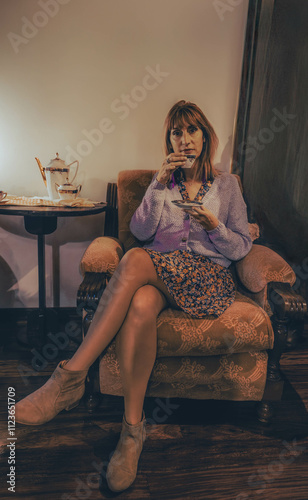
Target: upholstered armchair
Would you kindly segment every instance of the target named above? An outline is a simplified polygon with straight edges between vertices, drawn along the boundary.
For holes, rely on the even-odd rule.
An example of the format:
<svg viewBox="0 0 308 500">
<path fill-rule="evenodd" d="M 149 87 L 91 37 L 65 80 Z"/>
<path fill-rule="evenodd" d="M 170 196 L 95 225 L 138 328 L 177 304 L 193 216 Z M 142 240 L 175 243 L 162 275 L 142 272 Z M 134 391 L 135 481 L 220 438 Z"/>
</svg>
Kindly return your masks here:
<svg viewBox="0 0 308 500">
<path fill-rule="evenodd" d="M 169 308 L 162 311 L 157 320 L 158 341 L 157 346 L 157 358 L 148 384 L 147 395 L 156 397 L 229 400 L 258 402 L 258 419 L 267 423 L 272 415 L 271 401 L 280 400 L 284 381 L 279 368 L 279 361 L 286 344 L 289 323 L 301 322 L 307 307 L 302 298 L 291 289 L 296 277 L 292 269 L 279 255 L 269 248 L 255 244 L 245 258 L 233 264 L 233 274 L 237 284 L 236 301 L 218 318 L 194 319 L 182 311 Z M 105 222 L 105 236 L 95 239 L 87 249 L 81 261 L 80 268 L 84 278 L 78 293 L 78 307 L 83 310 L 83 330 L 85 335 L 91 322 L 101 295 L 108 281 L 114 272 L 124 253 L 131 248 L 142 244 L 134 238 L 129 229 L 130 219 L 137 208 L 155 172 L 147 170 L 120 171 L 117 184 L 109 184 L 107 192 L 108 209 Z M 98 403 L 98 392 L 111 395 L 122 395 L 122 388 L 114 340 L 89 371 L 86 405 L 91 412 Z M 254 224 L 251 228 L 253 238 L 258 237 Z"/>
</svg>

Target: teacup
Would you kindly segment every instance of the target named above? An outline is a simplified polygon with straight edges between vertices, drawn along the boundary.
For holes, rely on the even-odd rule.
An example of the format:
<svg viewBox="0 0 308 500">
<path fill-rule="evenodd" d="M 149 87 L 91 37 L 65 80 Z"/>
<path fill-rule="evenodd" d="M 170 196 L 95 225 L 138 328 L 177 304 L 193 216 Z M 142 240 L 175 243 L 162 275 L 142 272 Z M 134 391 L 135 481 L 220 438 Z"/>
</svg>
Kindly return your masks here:
<svg viewBox="0 0 308 500">
<path fill-rule="evenodd" d="M 7 193 L 3 191 L 0 191 L 0 202 L 4 200 L 7 195 Z"/>
<path fill-rule="evenodd" d="M 187 159 L 185 163 L 182 168 L 191 168 L 196 158 L 196 155 L 188 155 L 190 154 L 186 155 Z"/>
</svg>

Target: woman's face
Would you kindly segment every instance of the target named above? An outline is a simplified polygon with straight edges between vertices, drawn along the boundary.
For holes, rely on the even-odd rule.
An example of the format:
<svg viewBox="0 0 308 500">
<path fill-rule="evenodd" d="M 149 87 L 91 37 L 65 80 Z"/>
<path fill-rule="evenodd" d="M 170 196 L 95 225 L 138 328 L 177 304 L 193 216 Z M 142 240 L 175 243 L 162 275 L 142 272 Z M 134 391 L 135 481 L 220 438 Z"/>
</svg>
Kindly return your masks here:
<svg viewBox="0 0 308 500">
<path fill-rule="evenodd" d="M 185 124 L 184 126 L 178 127 L 171 129 L 170 134 L 170 141 L 172 145 L 173 149 L 175 153 L 193 154 L 198 158 L 202 151 L 204 141 L 203 132 L 198 126 L 190 124 Z"/>
</svg>

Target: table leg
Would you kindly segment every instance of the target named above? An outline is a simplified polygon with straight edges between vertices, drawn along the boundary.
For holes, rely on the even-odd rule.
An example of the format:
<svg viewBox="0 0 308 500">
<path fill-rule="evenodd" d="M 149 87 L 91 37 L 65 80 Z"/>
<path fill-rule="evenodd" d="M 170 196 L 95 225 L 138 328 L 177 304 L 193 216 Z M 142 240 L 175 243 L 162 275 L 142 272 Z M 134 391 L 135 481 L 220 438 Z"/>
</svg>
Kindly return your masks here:
<svg viewBox="0 0 308 500">
<path fill-rule="evenodd" d="M 38 257 L 38 274 L 39 296 L 39 308 L 43 310 L 46 306 L 46 298 L 45 275 L 45 234 L 40 234 L 37 241 Z"/>
<path fill-rule="evenodd" d="M 38 273 L 38 291 L 39 305 L 38 312 L 31 313 L 28 322 L 28 341 L 33 344 L 43 345 L 46 341 L 47 329 L 51 330 L 54 328 L 55 320 L 55 314 L 51 311 L 47 311 L 46 304 L 46 293 L 45 270 L 45 235 L 53 233 L 56 229 L 57 225 L 57 217 L 41 217 L 25 216 L 24 218 L 26 231 L 37 236 Z"/>
<path fill-rule="evenodd" d="M 59 308 L 60 306 L 60 257 L 59 244 L 56 240 L 52 245 L 52 264 L 53 286 L 53 306 Z"/>
<path fill-rule="evenodd" d="M 40 233 L 37 237 L 38 263 L 38 282 L 39 302 L 38 323 L 39 333 L 42 338 L 41 340 L 45 339 L 46 330 L 46 326 L 45 322 L 46 318 L 46 296 L 45 273 L 45 235 Z"/>
</svg>

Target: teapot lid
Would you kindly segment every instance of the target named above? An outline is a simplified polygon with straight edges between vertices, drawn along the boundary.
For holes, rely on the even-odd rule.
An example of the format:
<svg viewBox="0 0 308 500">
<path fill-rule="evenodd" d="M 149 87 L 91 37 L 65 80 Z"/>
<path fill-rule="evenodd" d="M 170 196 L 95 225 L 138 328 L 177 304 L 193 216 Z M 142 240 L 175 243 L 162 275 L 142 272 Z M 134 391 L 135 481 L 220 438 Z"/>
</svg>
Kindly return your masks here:
<svg viewBox="0 0 308 500">
<path fill-rule="evenodd" d="M 59 162 L 63 163 L 64 166 L 66 166 L 65 161 L 63 160 L 59 157 L 59 153 L 56 153 L 56 157 L 50 160 L 50 165 L 54 162 L 61 163 Z"/>
<path fill-rule="evenodd" d="M 49 164 L 46 168 L 48 171 L 51 170 L 55 169 L 60 171 L 62 170 L 66 172 L 67 171 L 69 171 L 69 167 L 66 165 L 65 161 L 60 158 L 59 157 L 59 153 L 56 153 L 56 157 L 52 159 L 51 159 Z"/>
<path fill-rule="evenodd" d="M 64 159 L 63 161 L 60 157 L 59 159 L 59 154 L 57 151 L 56 156 L 56 157 L 50 160 L 52 161 L 50 162 L 55 161 L 62 161 L 64 164 Z"/>
</svg>

